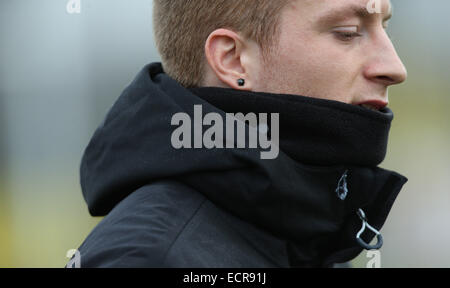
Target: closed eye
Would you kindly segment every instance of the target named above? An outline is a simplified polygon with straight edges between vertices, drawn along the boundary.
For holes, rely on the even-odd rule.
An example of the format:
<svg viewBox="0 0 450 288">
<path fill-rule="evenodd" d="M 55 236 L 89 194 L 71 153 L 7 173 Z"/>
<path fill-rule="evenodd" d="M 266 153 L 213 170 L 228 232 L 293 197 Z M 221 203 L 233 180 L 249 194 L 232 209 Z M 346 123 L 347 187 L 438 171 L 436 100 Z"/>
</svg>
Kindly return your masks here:
<svg viewBox="0 0 450 288">
<path fill-rule="evenodd" d="M 357 32 L 345 31 L 333 31 L 334 34 L 337 39 L 345 42 L 349 42 L 357 38 L 362 36 L 363 35 Z"/>
<path fill-rule="evenodd" d="M 362 35 L 359 30 L 359 26 L 355 25 L 350 25 L 352 26 L 345 26 L 335 27 L 332 31 L 335 37 L 339 40 L 345 42 L 349 42 L 355 39 L 356 38 L 363 36 Z"/>
</svg>

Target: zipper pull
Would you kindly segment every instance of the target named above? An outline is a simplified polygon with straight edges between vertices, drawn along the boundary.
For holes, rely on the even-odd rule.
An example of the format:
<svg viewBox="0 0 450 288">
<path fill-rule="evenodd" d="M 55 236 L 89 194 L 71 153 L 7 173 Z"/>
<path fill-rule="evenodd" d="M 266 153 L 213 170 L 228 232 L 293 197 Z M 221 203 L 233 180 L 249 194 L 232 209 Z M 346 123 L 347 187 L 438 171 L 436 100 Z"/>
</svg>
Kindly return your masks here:
<svg viewBox="0 0 450 288">
<path fill-rule="evenodd" d="M 347 180 L 348 174 L 348 170 L 346 170 L 339 180 L 338 185 L 335 191 L 339 199 L 343 201 L 345 200 L 348 194 Z"/>
</svg>

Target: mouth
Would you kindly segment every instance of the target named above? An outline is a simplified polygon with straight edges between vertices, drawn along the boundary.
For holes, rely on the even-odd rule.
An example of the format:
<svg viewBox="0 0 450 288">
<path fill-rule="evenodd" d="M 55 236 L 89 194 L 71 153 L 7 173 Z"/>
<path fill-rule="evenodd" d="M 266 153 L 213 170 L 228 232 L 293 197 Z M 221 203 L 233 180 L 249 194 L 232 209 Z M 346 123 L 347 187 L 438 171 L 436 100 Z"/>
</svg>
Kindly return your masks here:
<svg viewBox="0 0 450 288">
<path fill-rule="evenodd" d="M 386 102 L 381 101 L 375 100 L 377 101 L 368 101 L 358 104 L 357 105 L 357 106 L 374 111 L 378 111 L 378 112 L 387 106 L 389 104 Z"/>
</svg>

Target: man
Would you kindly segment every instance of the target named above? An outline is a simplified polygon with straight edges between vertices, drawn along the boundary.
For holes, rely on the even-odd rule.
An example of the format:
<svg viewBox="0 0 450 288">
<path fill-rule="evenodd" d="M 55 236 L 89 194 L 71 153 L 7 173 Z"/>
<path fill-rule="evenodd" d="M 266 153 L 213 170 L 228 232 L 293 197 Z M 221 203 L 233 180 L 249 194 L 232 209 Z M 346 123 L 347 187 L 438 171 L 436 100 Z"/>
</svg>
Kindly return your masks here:
<svg viewBox="0 0 450 288">
<path fill-rule="evenodd" d="M 92 216 L 106 216 L 79 247 L 81 267 L 328 267 L 353 259 L 364 249 L 378 249 L 382 244 L 381 229 L 397 195 L 407 179 L 399 174 L 377 167 L 385 157 L 389 130 L 393 115 L 388 107 L 387 87 L 405 81 L 406 72 L 385 30 L 391 11 L 389 0 L 380 0 L 371 7 L 367 0 L 244 0 L 154 0 L 154 23 L 156 40 L 163 61 L 146 66 L 119 99 L 95 133 L 84 154 L 81 166 L 81 186 Z M 259 136 L 266 134 L 280 150 L 266 159 L 260 156 L 265 147 L 230 145 L 241 140 L 243 134 L 223 132 L 228 128 L 227 114 L 240 112 L 258 116 L 258 123 L 268 124 L 265 131 L 248 118 L 243 119 L 248 131 L 257 127 Z M 213 127 L 214 121 L 221 123 L 209 139 L 200 126 Z M 208 148 L 204 142 L 208 139 L 216 144 Z M 273 116 L 267 123 L 263 118 L 269 114 Z M 369 244 L 376 235 L 377 243 Z M 204 114 L 212 116 L 199 119 Z"/>
</svg>

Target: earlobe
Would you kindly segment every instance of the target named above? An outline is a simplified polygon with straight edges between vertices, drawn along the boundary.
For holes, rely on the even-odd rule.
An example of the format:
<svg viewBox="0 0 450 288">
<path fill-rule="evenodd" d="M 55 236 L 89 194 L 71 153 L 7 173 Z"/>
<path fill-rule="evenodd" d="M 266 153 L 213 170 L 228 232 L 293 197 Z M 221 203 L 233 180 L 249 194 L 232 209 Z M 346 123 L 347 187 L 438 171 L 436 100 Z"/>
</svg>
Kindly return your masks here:
<svg viewBox="0 0 450 288">
<path fill-rule="evenodd" d="M 208 69 L 211 73 L 216 74 L 211 77 L 206 77 L 209 79 L 214 78 L 225 87 L 242 90 L 251 90 L 248 79 L 250 78 L 247 72 L 248 69 L 242 61 L 241 56 L 245 47 L 243 41 L 237 33 L 226 29 L 218 29 L 211 33 L 205 44 L 205 55 L 210 69 Z M 205 84 L 209 86 L 208 83 Z"/>
</svg>

